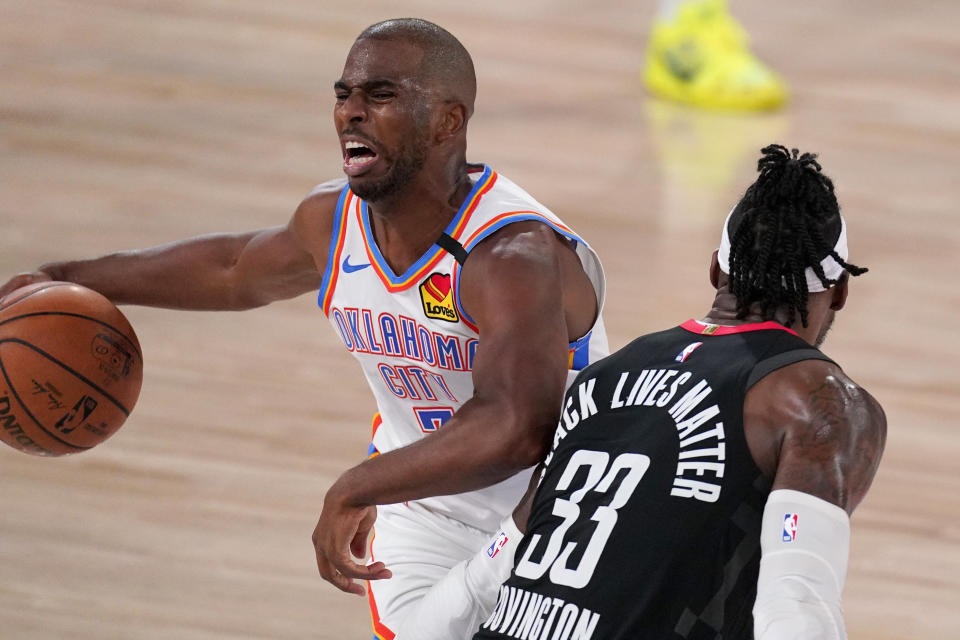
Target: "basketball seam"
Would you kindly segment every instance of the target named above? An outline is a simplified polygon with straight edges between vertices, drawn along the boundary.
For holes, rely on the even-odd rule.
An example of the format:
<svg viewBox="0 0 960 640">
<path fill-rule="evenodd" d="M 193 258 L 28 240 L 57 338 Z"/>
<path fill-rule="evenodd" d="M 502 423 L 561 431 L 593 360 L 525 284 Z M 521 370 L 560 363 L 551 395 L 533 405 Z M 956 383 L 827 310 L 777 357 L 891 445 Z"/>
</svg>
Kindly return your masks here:
<svg viewBox="0 0 960 640">
<path fill-rule="evenodd" d="M 25 318 L 41 316 L 64 316 L 85 319 L 110 329 L 123 338 L 136 353 L 142 362 L 143 359 L 140 350 L 134 342 L 127 337 L 123 331 L 110 324 L 93 317 L 81 314 L 61 311 L 45 311 L 41 312 L 33 312 L 20 315 L 4 320 L 0 321 L 0 327 L 11 322 Z"/>
<path fill-rule="evenodd" d="M 17 304 L 29 298 L 38 293 L 54 287 L 63 286 L 77 286 L 72 283 L 56 281 L 54 282 L 46 283 L 46 285 L 38 288 L 16 299 L 1 307 L 0 306 L 0 311 L 4 311 Z"/>
<path fill-rule="evenodd" d="M 104 390 L 94 382 L 62 361 L 36 346 L 17 338 L 0 339 L 0 345 L 9 342 L 18 343 L 31 349 L 49 360 L 62 367 L 101 394 L 108 400 L 124 413 L 127 418 L 131 413 L 120 402 Z M 2 360 L 0 360 L 0 366 L 2 366 Z"/>
</svg>

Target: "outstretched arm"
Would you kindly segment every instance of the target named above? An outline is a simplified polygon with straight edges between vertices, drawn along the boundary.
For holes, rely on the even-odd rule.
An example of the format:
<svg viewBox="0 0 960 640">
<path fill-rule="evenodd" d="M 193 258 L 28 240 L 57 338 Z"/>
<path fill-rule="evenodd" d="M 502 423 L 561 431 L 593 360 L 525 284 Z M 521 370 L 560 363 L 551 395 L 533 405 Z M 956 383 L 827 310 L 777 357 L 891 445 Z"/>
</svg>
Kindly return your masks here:
<svg viewBox="0 0 960 640">
<path fill-rule="evenodd" d="M 548 227 L 538 223 L 515 223 L 499 232 L 473 250 L 462 271 L 461 294 L 464 306 L 477 323 L 481 337 L 473 365 L 474 395 L 435 433 L 408 446 L 371 459 L 345 472 L 327 493 L 313 538 L 320 575 L 342 590 L 362 594 L 364 589 L 352 580 L 377 578 L 376 571 L 353 562 L 347 552 L 351 539 L 355 550 L 361 550 L 368 531 L 355 528 L 362 512 L 373 510 L 372 506 L 464 492 L 489 486 L 537 463 L 545 453 L 559 414 L 568 365 L 569 324 L 564 303 L 569 281 L 564 275 L 567 262 L 578 258 Z M 581 309 L 591 322 L 596 313 L 595 305 Z"/>
<path fill-rule="evenodd" d="M 264 305 L 276 300 L 293 297 L 319 287 L 332 224 L 332 213 L 336 198 L 335 184 L 325 188 L 321 187 L 303 202 L 287 225 L 240 233 L 226 233 L 206 235 L 145 249 L 119 252 L 93 259 L 47 263 L 32 272 L 17 275 L 0 288 L 0 297 L 21 286 L 45 280 L 57 280 L 73 282 L 98 291 L 118 304 L 133 304 L 181 309 L 208 310 L 240 310 Z"/>
<path fill-rule="evenodd" d="M 782 640 L 811 637 L 837 639 L 846 637 L 840 603 L 846 574 L 849 545 L 849 516 L 865 495 L 877 470 L 885 441 L 886 419 L 878 403 L 835 365 L 821 361 L 806 361 L 782 369 L 765 378 L 749 392 L 744 410 L 744 424 L 751 451 L 760 468 L 774 480 L 764 513 L 761 534 L 762 557 L 754 613 L 757 640 Z"/>
</svg>

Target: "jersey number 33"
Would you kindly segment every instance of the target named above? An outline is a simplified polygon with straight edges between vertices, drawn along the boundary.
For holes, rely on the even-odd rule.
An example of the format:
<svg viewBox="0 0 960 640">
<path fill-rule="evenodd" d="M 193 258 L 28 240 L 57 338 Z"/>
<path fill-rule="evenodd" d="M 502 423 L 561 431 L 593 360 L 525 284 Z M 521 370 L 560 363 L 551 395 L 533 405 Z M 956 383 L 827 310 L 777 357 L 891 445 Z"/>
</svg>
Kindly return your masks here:
<svg viewBox="0 0 960 640">
<path fill-rule="evenodd" d="M 515 570 L 516 576 L 539 581 L 549 570 L 549 580 L 555 584 L 579 589 L 587 585 L 592 577 L 604 548 L 618 520 L 617 511 L 626 504 L 650 465 L 650 457 L 641 454 L 623 453 L 610 462 L 610 455 L 606 452 L 581 449 L 572 455 L 556 487 L 557 491 L 566 492 L 582 467 L 588 468 L 584 485 L 571 493 L 568 498 L 556 498 L 551 512 L 562 519 L 547 541 L 540 561 L 531 561 L 543 538 L 540 533 L 534 533 L 522 558 Z M 608 494 L 613 490 L 613 496 L 608 504 L 597 507 L 589 519 L 597 523 L 588 541 L 565 540 L 570 527 L 581 518 L 580 503 L 589 492 Z M 570 559 L 580 544 L 586 544 L 577 566 L 569 567 Z M 614 485 L 621 476 L 622 481 Z"/>
</svg>

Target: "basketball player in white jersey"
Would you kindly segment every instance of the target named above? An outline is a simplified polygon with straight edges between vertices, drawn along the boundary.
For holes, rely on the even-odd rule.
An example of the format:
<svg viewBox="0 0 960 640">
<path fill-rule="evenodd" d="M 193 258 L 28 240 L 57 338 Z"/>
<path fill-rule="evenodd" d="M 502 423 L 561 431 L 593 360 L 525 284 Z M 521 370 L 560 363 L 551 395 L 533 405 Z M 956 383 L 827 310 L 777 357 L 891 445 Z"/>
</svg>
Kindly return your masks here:
<svg viewBox="0 0 960 640">
<path fill-rule="evenodd" d="M 379 405 L 369 459 L 345 472 L 327 493 L 313 538 L 320 575 L 343 591 L 365 595 L 361 580 L 371 580 L 370 602 L 376 636 L 388 638 L 426 590 L 497 531 L 526 488 L 529 468 L 546 454 L 569 374 L 608 351 L 600 314 L 604 283 L 599 260 L 586 243 L 528 194 L 489 167 L 466 162 L 466 133 L 477 86 L 470 55 L 449 32 L 422 20 L 404 19 L 381 22 L 366 29 L 354 43 L 335 89 L 334 121 L 341 143 L 347 179 L 320 185 L 301 203 L 288 224 L 247 233 L 207 235 L 147 249 L 117 253 L 94 259 L 52 263 L 19 275 L 0 288 L 0 296 L 29 283 L 53 279 L 79 283 L 103 293 L 114 302 L 183 309 L 241 310 L 319 290 L 319 304 L 348 348 L 358 359 Z M 376 521 L 371 564 L 358 563 L 350 553 L 360 558 Z"/>
</svg>

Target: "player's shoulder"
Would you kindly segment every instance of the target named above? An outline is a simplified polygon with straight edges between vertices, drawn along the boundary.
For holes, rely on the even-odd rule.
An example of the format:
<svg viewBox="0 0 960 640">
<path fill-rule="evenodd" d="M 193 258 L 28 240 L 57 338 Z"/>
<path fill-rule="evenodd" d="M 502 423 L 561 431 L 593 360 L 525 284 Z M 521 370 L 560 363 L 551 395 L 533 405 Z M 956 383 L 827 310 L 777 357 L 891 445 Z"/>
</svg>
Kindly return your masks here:
<svg viewBox="0 0 960 640">
<path fill-rule="evenodd" d="M 545 222 L 537 219 L 517 221 L 504 226 L 491 233 L 470 251 L 470 260 L 514 263 L 535 262 L 552 260 L 567 243 Z"/>
<path fill-rule="evenodd" d="M 744 407 L 745 426 L 758 422 L 772 429 L 781 429 L 787 434 L 791 429 L 830 428 L 839 436 L 848 441 L 866 438 L 884 441 L 886 433 L 886 416 L 879 402 L 862 386 L 856 382 L 837 364 L 828 360 L 811 359 L 794 363 L 772 372 L 751 388 L 747 395 Z"/>
<path fill-rule="evenodd" d="M 296 211 L 306 216 L 324 216 L 332 218 L 338 200 L 347 182 L 347 178 L 338 178 L 318 184 L 304 197 Z"/>
<path fill-rule="evenodd" d="M 860 385 L 854 382 L 835 362 L 815 359 L 796 362 L 770 373 L 748 391 L 743 408 L 744 432 L 755 463 L 768 478 L 781 474 L 785 456 L 819 464 L 829 461 L 856 480 L 849 496 L 836 503 L 846 508 L 846 499 L 850 499 L 851 510 L 863 496 L 885 446 L 887 426 L 885 414 L 878 401 Z"/>
<path fill-rule="evenodd" d="M 878 402 L 863 386 L 856 382 L 836 363 L 831 360 L 813 358 L 796 362 L 771 372 L 750 389 L 751 396 L 775 398 L 792 397 L 798 399 L 802 405 L 812 398 L 832 398 L 851 409 L 860 409 L 883 412 Z M 791 405 L 781 407 L 784 411 L 791 410 Z"/>
<path fill-rule="evenodd" d="M 505 304 L 517 305 L 550 291 L 559 296 L 563 281 L 563 261 L 571 262 L 577 258 L 571 253 L 572 259 L 562 254 L 567 250 L 550 227 L 536 220 L 525 220 L 512 223 L 496 231 L 470 250 L 461 270 L 459 289 L 462 302 L 469 309 L 474 309 L 481 304 L 476 298 L 484 298 L 500 309 Z"/>
<path fill-rule="evenodd" d="M 291 229 L 299 236 L 305 238 L 328 238 L 332 229 L 337 203 L 347 182 L 345 178 L 325 182 L 316 186 L 305 196 L 296 209 L 290 224 Z"/>
<path fill-rule="evenodd" d="M 874 477 L 886 443 L 886 418 L 877 400 L 834 363 L 820 360 L 797 362 L 774 372 L 751 389 L 744 405 L 744 432 L 755 463 L 766 476 L 775 479 L 775 487 L 795 489 L 821 498 L 852 512 L 864 497 Z"/>
</svg>

